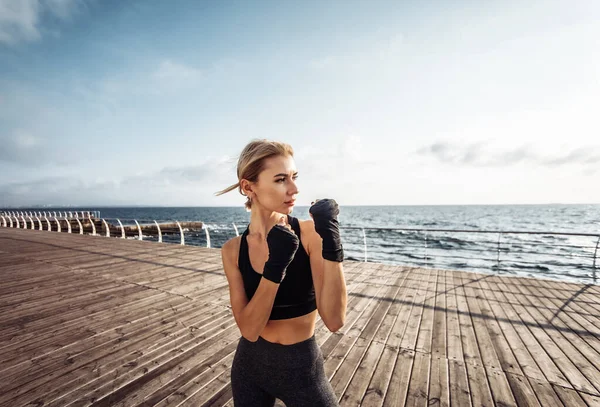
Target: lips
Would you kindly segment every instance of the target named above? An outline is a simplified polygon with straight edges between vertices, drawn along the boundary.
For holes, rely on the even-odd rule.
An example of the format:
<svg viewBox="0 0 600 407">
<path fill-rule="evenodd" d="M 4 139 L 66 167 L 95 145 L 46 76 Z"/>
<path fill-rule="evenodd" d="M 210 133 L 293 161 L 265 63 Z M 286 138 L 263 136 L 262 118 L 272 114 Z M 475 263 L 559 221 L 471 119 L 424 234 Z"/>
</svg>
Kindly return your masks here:
<svg viewBox="0 0 600 407">
<path fill-rule="evenodd" d="M 293 201 L 288 201 L 284 203 L 286 204 L 294 204 L 295 202 L 295 200 L 291 200 Z"/>
</svg>

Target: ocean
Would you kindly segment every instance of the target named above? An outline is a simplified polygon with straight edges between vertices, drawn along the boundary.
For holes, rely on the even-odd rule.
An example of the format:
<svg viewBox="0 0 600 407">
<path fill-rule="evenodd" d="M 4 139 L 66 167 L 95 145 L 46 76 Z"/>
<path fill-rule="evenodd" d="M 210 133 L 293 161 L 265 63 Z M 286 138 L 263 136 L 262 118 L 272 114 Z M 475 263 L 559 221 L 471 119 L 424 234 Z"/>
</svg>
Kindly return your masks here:
<svg viewBox="0 0 600 407">
<path fill-rule="evenodd" d="M 536 277 L 543 277 L 594 284 L 596 273 L 600 279 L 600 251 L 597 247 L 600 235 L 600 205 L 585 204 L 577 205 L 552 204 L 548 205 L 474 205 L 440 206 L 341 206 L 339 218 L 343 242 L 347 259 L 385 263 Z M 249 213 L 241 207 L 86 207 L 82 208 L 36 208 L 31 210 L 71 211 L 76 210 L 98 210 L 102 218 L 115 223 L 117 217 L 125 224 L 135 225 L 134 219 L 141 223 L 181 221 L 203 221 L 209 231 L 211 247 L 218 248 L 226 241 L 236 235 L 235 226 L 241 234 L 249 222 Z M 538 234 L 487 233 L 392 230 L 396 229 L 449 229 L 454 230 L 543 232 Z M 207 242 L 205 231 L 186 231 L 185 236 L 186 244 L 206 246 Z M 308 207 L 296 207 L 291 215 L 308 220 Z M 557 232 L 592 234 L 596 236 L 567 236 L 551 234 Z M 164 242 L 179 243 L 179 236 L 163 237 Z M 145 240 L 157 240 L 148 236 Z"/>
</svg>

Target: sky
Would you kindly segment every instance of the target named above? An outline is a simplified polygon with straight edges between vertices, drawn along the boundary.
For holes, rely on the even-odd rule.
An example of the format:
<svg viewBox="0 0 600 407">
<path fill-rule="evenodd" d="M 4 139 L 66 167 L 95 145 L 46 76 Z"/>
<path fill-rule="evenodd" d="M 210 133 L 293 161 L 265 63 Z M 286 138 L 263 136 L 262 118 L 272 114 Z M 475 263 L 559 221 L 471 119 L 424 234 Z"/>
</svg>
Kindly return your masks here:
<svg viewBox="0 0 600 407">
<path fill-rule="evenodd" d="M 236 182 L 236 158 L 248 141 L 259 137 L 286 142 L 293 146 L 298 173 L 298 205 L 307 205 L 316 198 L 332 197 L 342 205 L 410 205 L 600 203 L 600 0 L 362 1 L 192 1 L 0 0 L 0 207 L 43 205 L 101 206 L 140 205 L 173 206 L 242 206 L 245 198 L 236 191 L 217 197 L 214 193 Z"/>
</svg>

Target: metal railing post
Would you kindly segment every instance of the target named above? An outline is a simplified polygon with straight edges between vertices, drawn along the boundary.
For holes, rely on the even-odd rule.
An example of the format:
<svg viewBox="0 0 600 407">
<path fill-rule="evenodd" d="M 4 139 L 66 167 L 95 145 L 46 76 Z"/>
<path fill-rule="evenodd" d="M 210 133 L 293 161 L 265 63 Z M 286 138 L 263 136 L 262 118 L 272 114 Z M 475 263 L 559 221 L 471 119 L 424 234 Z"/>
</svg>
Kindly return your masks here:
<svg viewBox="0 0 600 407">
<path fill-rule="evenodd" d="M 367 257 L 367 248 L 366 233 L 364 228 L 362 228 L 363 239 L 364 251 L 364 262 L 367 262 L 368 258 Z"/>
<path fill-rule="evenodd" d="M 597 278 L 597 260 L 598 250 L 600 246 L 600 236 L 597 241 L 594 253 L 593 266 L 593 279 L 594 283 L 596 282 Z"/>
<path fill-rule="evenodd" d="M 185 240 L 183 230 L 179 222 L 177 220 L 176 223 L 177 224 L 180 231 L 180 243 L 181 245 L 185 245 Z"/>
<path fill-rule="evenodd" d="M 500 267 L 500 242 L 502 233 L 498 233 L 497 253 L 497 270 L 499 273 Z"/>
<path fill-rule="evenodd" d="M 203 222 L 203 228 L 205 231 L 205 233 L 207 241 L 207 248 L 211 248 L 211 244 L 209 231 L 207 226 Z"/>
<path fill-rule="evenodd" d="M 91 217 L 90 213 L 88 211 L 88 220 L 89 220 L 92 227 L 92 235 L 95 236 L 96 236 L 96 229 L 95 224 Z"/>
<path fill-rule="evenodd" d="M 121 238 L 124 239 L 125 239 L 125 231 L 123 226 L 120 220 L 118 218 L 117 221 L 119 224 L 119 226 L 121 230 Z"/>
<path fill-rule="evenodd" d="M 138 238 L 141 242 L 143 240 L 143 236 L 140 225 L 136 219 L 134 219 L 135 224 L 136 223 L 138 231 Z"/>
<path fill-rule="evenodd" d="M 426 268 L 428 264 L 428 237 L 426 232 L 424 233 L 425 237 L 425 257 L 424 257 Z"/>
<path fill-rule="evenodd" d="M 105 219 L 102 219 L 102 221 L 106 229 L 106 237 L 110 237 L 110 229 Z"/>
<path fill-rule="evenodd" d="M 158 234 L 158 242 L 161 243 L 162 243 L 162 234 L 160 226 L 156 220 L 154 220 L 155 225 L 156 223 Z"/>
</svg>

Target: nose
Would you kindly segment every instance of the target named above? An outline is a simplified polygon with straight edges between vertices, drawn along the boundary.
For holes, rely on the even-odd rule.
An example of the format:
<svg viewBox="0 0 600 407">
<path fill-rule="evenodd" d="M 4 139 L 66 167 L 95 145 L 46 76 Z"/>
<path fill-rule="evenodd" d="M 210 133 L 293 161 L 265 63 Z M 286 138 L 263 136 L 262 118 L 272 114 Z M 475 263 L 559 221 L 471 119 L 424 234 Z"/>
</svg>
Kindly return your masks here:
<svg viewBox="0 0 600 407">
<path fill-rule="evenodd" d="M 296 182 L 294 180 L 290 180 L 290 187 L 288 191 L 288 194 L 294 196 L 292 195 L 297 195 L 299 192 Z"/>
</svg>

